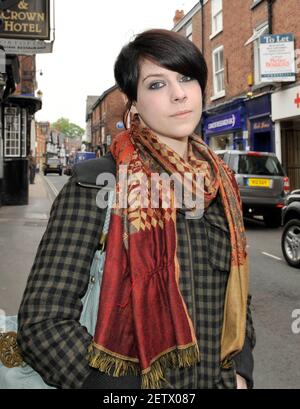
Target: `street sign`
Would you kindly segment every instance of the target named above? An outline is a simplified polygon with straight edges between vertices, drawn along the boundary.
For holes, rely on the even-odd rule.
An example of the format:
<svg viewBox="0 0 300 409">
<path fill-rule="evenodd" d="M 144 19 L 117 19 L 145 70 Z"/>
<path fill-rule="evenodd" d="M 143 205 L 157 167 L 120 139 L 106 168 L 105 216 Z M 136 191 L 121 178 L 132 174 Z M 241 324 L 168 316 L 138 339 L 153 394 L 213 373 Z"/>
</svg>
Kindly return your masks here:
<svg viewBox="0 0 300 409">
<path fill-rule="evenodd" d="M 6 39 L 0 38 L 0 43 L 4 48 L 6 54 L 25 55 L 31 55 L 47 53 L 52 53 L 53 49 L 53 42 L 48 42 L 37 40 L 30 40 L 10 39 Z"/>
</svg>

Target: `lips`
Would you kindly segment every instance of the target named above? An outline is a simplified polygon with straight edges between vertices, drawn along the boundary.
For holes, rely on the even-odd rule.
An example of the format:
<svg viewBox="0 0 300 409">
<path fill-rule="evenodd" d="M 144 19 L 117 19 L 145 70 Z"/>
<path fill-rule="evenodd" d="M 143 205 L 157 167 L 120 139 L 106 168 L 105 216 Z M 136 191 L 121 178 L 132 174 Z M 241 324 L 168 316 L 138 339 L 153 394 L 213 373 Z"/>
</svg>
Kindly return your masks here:
<svg viewBox="0 0 300 409">
<path fill-rule="evenodd" d="M 172 115 L 170 116 L 173 117 L 182 117 L 186 116 L 192 112 L 193 111 L 187 110 L 181 110 L 183 111 L 179 111 Z"/>
</svg>

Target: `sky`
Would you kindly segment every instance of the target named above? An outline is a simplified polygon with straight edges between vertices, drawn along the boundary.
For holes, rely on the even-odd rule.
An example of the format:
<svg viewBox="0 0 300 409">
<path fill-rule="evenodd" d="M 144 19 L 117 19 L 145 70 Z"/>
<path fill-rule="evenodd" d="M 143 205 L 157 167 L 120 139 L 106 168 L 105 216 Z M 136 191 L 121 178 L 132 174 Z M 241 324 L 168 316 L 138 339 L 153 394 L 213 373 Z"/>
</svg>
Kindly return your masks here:
<svg viewBox="0 0 300 409">
<path fill-rule="evenodd" d="M 37 73 L 38 90 L 42 91 L 43 109 L 36 114 L 36 120 L 54 122 L 62 116 L 85 129 L 86 99 L 88 95 L 100 95 L 107 89 L 115 84 L 113 73 L 114 62 L 121 48 L 136 34 L 144 30 L 152 28 L 159 28 L 172 29 L 176 9 L 184 10 L 185 14 L 197 4 L 198 0 L 83 0 L 55 0 L 55 38 L 53 54 L 38 54 L 36 58 L 36 71 L 42 70 L 43 74 Z"/>
</svg>

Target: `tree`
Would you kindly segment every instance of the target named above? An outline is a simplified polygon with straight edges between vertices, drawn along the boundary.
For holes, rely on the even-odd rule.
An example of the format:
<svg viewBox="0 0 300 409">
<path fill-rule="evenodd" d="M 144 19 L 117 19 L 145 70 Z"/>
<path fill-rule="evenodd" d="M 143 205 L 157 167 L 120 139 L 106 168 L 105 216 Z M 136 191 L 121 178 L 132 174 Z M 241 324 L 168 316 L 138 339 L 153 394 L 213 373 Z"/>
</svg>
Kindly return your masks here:
<svg viewBox="0 0 300 409">
<path fill-rule="evenodd" d="M 59 118 L 55 123 L 51 124 L 51 127 L 62 133 L 68 137 L 71 138 L 75 138 L 80 137 L 80 138 L 84 135 L 85 131 L 79 126 L 75 124 L 70 122 L 69 119 L 65 118 Z"/>
</svg>

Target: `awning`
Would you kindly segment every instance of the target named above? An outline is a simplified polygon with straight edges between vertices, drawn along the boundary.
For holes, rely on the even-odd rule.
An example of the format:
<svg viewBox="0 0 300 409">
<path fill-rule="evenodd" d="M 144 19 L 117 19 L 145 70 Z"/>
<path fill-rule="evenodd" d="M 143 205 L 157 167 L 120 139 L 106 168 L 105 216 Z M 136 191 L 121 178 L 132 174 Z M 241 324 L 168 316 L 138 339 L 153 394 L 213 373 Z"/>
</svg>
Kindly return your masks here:
<svg viewBox="0 0 300 409">
<path fill-rule="evenodd" d="M 244 45 L 245 46 L 246 46 L 258 39 L 261 35 L 263 35 L 269 31 L 268 25 L 260 29 L 255 31 L 252 36 L 248 39 Z"/>
</svg>

